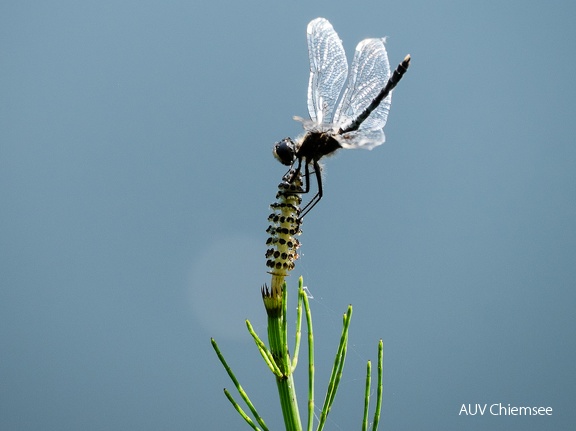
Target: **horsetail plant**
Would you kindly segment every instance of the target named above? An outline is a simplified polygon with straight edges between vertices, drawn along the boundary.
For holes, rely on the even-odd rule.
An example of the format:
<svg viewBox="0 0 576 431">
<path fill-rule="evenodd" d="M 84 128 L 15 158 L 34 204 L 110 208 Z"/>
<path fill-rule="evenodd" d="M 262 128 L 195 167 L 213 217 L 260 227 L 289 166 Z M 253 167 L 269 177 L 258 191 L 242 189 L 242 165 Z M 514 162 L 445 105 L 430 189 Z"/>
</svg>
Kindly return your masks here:
<svg viewBox="0 0 576 431">
<path fill-rule="evenodd" d="M 266 253 L 267 263 L 271 277 L 271 287 L 264 285 L 261 290 L 268 319 L 268 347 L 255 332 L 250 322 L 246 321 L 247 327 L 264 361 L 274 376 L 276 381 L 286 430 L 293 431 L 303 430 L 295 388 L 294 375 L 298 361 L 302 329 L 302 314 L 305 314 L 308 333 L 308 394 L 306 430 L 313 431 L 315 402 L 314 371 L 315 373 L 313 328 L 309 300 L 303 286 L 303 278 L 299 277 L 298 298 L 296 318 L 294 354 L 291 358 L 288 347 L 287 308 L 288 289 L 285 280 L 293 269 L 298 258 L 297 250 L 301 243 L 294 237 L 301 234 L 301 220 L 299 216 L 302 190 L 301 175 L 293 176 L 289 171 L 279 185 L 275 203 L 271 205 L 273 212 L 268 218 L 270 225 L 266 231 L 270 236 L 267 241 L 268 249 Z M 349 306 L 343 317 L 343 327 L 328 386 L 316 430 L 322 431 L 334 401 L 341 378 L 347 351 L 348 332 L 353 308 Z M 215 340 L 211 339 L 212 345 L 219 359 L 230 377 L 240 396 L 250 411 L 254 419 L 247 414 L 226 388 L 225 395 L 246 423 L 254 430 L 268 430 L 266 423 L 251 401 L 222 354 Z M 379 378 L 377 402 L 372 429 L 376 431 L 381 409 L 382 367 L 382 342 L 380 342 L 378 361 Z M 363 423 L 363 430 L 367 422 L 370 387 L 370 362 L 368 362 Z"/>
</svg>

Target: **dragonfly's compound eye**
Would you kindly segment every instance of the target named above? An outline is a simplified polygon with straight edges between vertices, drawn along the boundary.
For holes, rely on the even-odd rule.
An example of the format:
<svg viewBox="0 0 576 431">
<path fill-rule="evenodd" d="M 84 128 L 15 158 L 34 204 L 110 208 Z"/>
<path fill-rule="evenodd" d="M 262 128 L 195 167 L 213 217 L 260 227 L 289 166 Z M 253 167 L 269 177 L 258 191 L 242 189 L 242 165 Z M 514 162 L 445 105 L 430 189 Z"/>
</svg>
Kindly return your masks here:
<svg viewBox="0 0 576 431">
<path fill-rule="evenodd" d="M 290 138 L 286 138 L 276 143 L 275 144 L 273 150 L 274 157 L 284 165 L 289 166 L 293 163 L 296 157 L 296 151 L 294 142 Z"/>
</svg>

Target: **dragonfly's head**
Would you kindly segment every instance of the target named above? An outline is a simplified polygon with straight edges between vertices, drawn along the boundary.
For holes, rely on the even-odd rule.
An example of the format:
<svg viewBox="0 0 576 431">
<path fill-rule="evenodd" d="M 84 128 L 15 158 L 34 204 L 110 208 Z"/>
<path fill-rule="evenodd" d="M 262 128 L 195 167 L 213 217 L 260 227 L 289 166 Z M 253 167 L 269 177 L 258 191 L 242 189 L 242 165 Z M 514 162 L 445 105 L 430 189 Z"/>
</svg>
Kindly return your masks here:
<svg viewBox="0 0 576 431">
<path fill-rule="evenodd" d="M 274 157 L 284 165 L 288 166 L 292 165 L 296 158 L 296 145 L 290 138 L 286 138 L 274 144 L 273 153 Z"/>
</svg>

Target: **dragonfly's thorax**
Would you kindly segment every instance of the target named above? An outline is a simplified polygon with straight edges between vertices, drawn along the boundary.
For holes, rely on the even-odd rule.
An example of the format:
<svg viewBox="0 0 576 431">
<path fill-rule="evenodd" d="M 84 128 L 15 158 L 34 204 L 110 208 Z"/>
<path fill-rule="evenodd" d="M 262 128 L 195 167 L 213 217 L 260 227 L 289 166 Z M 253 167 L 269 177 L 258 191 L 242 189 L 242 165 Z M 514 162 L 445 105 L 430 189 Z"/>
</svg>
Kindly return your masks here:
<svg viewBox="0 0 576 431">
<path fill-rule="evenodd" d="M 308 161 L 317 161 L 322 157 L 330 154 L 340 148 L 342 148 L 338 141 L 334 138 L 332 134 L 325 132 L 308 132 L 303 138 L 301 143 L 297 151 L 296 155 L 298 159 L 304 158 Z"/>
</svg>

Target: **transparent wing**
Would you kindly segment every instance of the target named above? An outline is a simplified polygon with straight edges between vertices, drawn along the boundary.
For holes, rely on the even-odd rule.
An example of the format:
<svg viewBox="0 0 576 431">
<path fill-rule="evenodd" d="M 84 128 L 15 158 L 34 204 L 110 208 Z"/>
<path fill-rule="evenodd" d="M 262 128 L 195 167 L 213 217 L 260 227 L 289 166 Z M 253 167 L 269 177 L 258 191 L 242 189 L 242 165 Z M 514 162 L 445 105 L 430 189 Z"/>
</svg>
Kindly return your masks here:
<svg viewBox="0 0 576 431">
<path fill-rule="evenodd" d="M 337 34 L 330 23 L 325 18 L 317 18 L 309 23 L 307 30 L 307 35 L 310 65 L 310 74 L 308 92 L 308 111 L 313 124 L 319 125 L 331 123 L 335 106 L 341 92 L 348 70 L 348 66 L 343 46 Z"/>
<path fill-rule="evenodd" d="M 386 50 L 384 45 L 385 39 L 366 39 L 358 43 L 348 78 L 348 84 L 341 101 L 335 113 L 334 122 L 336 126 L 341 127 L 348 125 L 366 109 L 386 84 L 390 76 L 390 66 Z M 385 139 L 383 129 L 386 123 L 391 103 L 391 94 L 389 94 L 361 125 L 357 131 L 347 133 L 339 137 L 339 142 L 346 148 L 361 148 L 370 149 L 383 143 Z"/>
</svg>

